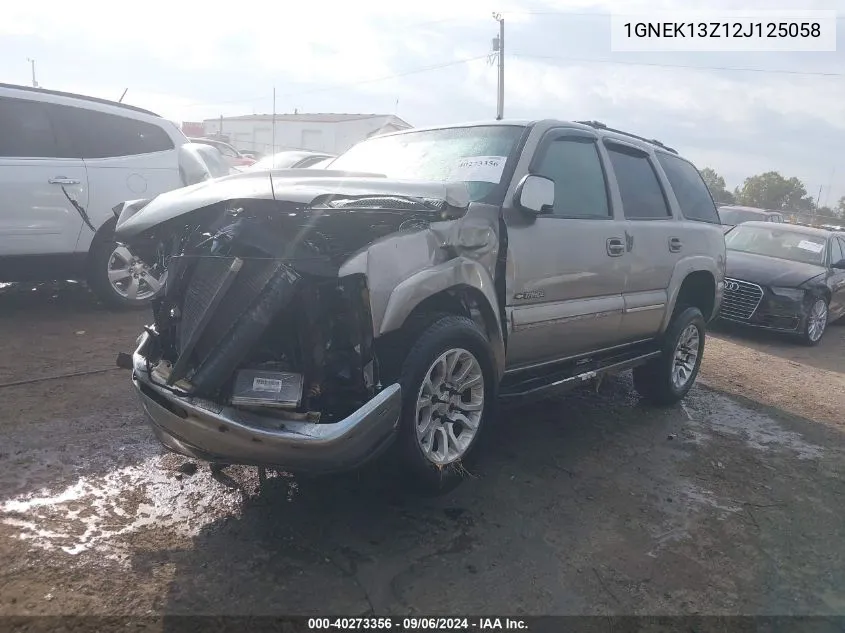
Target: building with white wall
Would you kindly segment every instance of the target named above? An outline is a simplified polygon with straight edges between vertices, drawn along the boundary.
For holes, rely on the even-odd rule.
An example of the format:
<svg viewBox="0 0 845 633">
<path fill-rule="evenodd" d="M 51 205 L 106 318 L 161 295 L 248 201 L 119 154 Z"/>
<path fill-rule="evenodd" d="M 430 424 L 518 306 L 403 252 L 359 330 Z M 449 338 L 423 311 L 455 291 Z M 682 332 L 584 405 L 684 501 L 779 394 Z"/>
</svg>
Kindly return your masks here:
<svg viewBox="0 0 845 633">
<path fill-rule="evenodd" d="M 218 136 L 227 137 L 230 144 L 243 151 L 256 151 L 265 154 L 292 149 L 304 149 L 339 154 L 361 140 L 379 134 L 406 129 L 412 126 L 395 115 L 371 114 L 294 113 L 294 114 L 275 114 L 275 127 L 273 115 L 247 115 L 203 120 L 204 136 Z"/>
</svg>

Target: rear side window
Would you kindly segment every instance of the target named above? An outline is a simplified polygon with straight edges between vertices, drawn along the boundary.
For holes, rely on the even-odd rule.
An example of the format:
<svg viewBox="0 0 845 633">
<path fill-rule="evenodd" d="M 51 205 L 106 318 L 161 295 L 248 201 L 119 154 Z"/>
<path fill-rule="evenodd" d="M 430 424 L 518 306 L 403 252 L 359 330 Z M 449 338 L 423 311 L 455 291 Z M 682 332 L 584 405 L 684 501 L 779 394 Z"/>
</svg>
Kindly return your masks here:
<svg viewBox="0 0 845 633">
<path fill-rule="evenodd" d="M 625 217 L 629 219 L 665 219 L 670 216 L 670 212 L 654 169 L 648 159 L 648 155 L 635 149 L 613 144 L 608 144 L 607 149 L 620 191 Z"/>
<path fill-rule="evenodd" d="M 551 179 L 555 185 L 554 216 L 573 218 L 606 218 L 610 216 L 605 179 L 595 141 L 581 138 L 561 138 L 550 143 L 538 162 L 534 173 Z"/>
<path fill-rule="evenodd" d="M 42 102 L 14 99 L 0 98 L 0 157 L 52 158 L 61 157 L 56 137 L 45 107 Z"/>
<path fill-rule="evenodd" d="M 835 237 L 831 239 L 831 248 L 832 250 L 830 263 L 834 264 L 845 258 L 845 254 L 843 254 L 843 250 L 842 243 L 839 239 Z"/>
<path fill-rule="evenodd" d="M 65 130 L 71 140 L 75 153 L 81 157 L 87 159 L 127 156 L 170 150 L 174 148 L 174 144 L 166 132 L 158 126 L 129 118 L 81 108 L 50 104 L 51 115 L 56 125 Z"/>
<path fill-rule="evenodd" d="M 678 157 L 661 153 L 657 153 L 658 161 L 662 167 L 673 190 L 683 215 L 686 219 L 721 224 L 714 203 L 705 183 L 696 168 L 690 163 Z"/>
</svg>

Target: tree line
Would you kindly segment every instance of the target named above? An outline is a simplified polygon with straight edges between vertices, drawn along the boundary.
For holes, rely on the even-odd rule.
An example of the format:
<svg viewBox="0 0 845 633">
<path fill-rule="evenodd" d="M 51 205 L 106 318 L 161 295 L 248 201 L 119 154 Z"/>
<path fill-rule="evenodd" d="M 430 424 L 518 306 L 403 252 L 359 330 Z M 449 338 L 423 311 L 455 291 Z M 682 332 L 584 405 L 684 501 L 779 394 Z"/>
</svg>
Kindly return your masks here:
<svg viewBox="0 0 845 633">
<path fill-rule="evenodd" d="M 807 192 L 804 184 L 796 177 L 786 178 L 776 171 L 767 172 L 746 178 L 741 186 L 736 187 L 732 192 L 727 190 L 724 178 L 711 168 L 705 167 L 701 173 L 717 204 L 733 204 L 787 212 L 810 212 L 835 218 L 845 218 L 845 195 L 840 199 L 835 207 L 817 206 L 816 202 Z"/>
</svg>

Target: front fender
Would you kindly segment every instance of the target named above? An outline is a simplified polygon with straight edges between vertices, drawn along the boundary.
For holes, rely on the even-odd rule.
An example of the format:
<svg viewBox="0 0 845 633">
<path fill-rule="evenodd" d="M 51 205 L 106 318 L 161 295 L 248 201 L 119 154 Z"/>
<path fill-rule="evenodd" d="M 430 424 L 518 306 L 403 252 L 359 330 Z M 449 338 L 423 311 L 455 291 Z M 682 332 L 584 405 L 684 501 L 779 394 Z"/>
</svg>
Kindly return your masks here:
<svg viewBox="0 0 845 633">
<path fill-rule="evenodd" d="M 430 268 L 422 270 L 405 279 L 394 288 L 389 296 L 383 317 L 378 325 L 377 336 L 400 329 L 414 309 L 424 300 L 438 293 L 455 288 L 468 287 L 475 289 L 484 297 L 495 324 L 495 340 L 491 341 L 495 350 L 500 373 L 504 365 L 504 341 L 493 279 L 483 265 L 477 261 L 462 257 L 457 257 Z"/>
<path fill-rule="evenodd" d="M 715 281 L 716 293 L 713 311 L 710 315 L 704 315 L 706 322 L 712 320 L 718 313 L 724 289 L 724 273 L 719 267 L 718 263 L 710 257 L 704 256 L 692 256 L 681 260 L 675 265 L 669 287 L 669 299 L 666 312 L 663 318 L 660 331 L 661 333 L 666 331 L 673 315 L 678 295 L 683 282 L 690 273 L 704 271 L 711 273 Z"/>
</svg>

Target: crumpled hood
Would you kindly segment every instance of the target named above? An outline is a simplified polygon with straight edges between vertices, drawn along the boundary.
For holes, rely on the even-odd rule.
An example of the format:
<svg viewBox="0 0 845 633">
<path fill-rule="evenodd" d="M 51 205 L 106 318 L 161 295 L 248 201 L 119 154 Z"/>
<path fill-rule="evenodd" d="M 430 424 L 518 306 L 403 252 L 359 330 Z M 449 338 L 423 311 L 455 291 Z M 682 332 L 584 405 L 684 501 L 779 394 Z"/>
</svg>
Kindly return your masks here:
<svg viewBox="0 0 845 633">
<path fill-rule="evenodd" d="M 824 273 L 824 269 L 820 266 L 737 251 L 727 250 L 727 267 L 726 276 L 732 278 L 751 282 L 770 287 L 797 287 L 809 280 Z"/>
<path fill-rule="evenodd" d="M 398 197 L 443 202 L 453 207 L 464 209 L 470 204 L 467 188 L 464 182 L 434 182 L 390 180 L 380 175 L 326 170 L 300 169 L 271 171 L 248 171 L 200 183 L 168 192 L 151 199 L 127 201 L 114 209 L 118 217 L 115 233 L 118 238 L 131 238 L 157 225 L 182 215 L 220 202 L 251 199 L 279 200 L 307 207 L 332 196 L 367 197 Z"/>
</svg>

